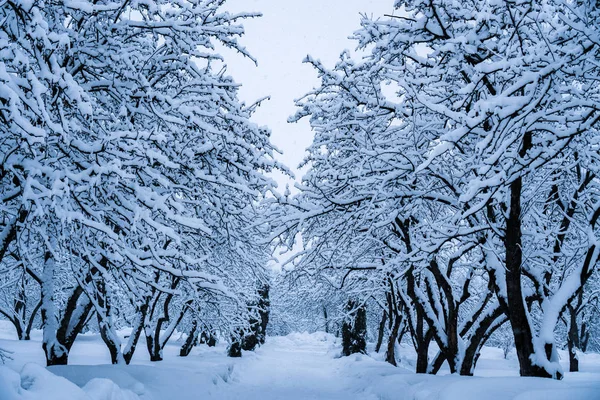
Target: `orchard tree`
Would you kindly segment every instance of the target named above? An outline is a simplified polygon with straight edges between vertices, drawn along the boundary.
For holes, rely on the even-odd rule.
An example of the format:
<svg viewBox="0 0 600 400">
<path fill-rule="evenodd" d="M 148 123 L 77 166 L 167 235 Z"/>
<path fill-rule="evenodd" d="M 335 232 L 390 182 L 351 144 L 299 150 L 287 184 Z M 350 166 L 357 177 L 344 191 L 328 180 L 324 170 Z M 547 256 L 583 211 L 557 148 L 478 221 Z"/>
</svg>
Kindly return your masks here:
<svg viewBox="0 0 600 400">
<path fill-rule="evenodd" d="M 321 85 L 299 102 L 300 110 L 293 120 L 308 116 L 316 135 L 305 163 L 310 167 L 295 198 L 279 198 L 288 211 L 275 234 L 291 245 L 299 233 L 306 249 L 297 255 L 297 266 L 321 273 L 336 269 L 344 279 L 356 273 L 363 295 L 377 297 L 380 290 L 402 307 L 391 308 L 407 320 L 418 353 L 417 372 L 435 372 L 445 359 L 453 373 L 472 374 L 482 344 L 506 321 L 510 321 L 522 376 L 562 377 L 553 334 L 567 307 L 581 292 L 598 264 L 598 126 L 600 122 L 598 72 L 598 10 L 588 2 L 501 3 L 416 1 L 409 4 L 396 2 L 400 16 L 375 21 L 365 18 L 355 37 L 368 56 L 357 64 L 346 52 L 332 71 L 309 58 L 321 77 Z M 433 339 L 441 350 L 434 360 L 427 360 L 428 345 Z"/>
<path fill-rule="evenodd" d="M 222 57 L 213 51 L 217 41 L 248 55 L 235 39 L 244 32 L 238 21 L 256 14 L 233 15 L 219 10 L 224 1 L 205 0 L 197 2 L 109 2 L 49 3 L 43 1 L 7 3 L 1 6 L 0 40 L 7 44 L 0 54 L 1 126 L 2 233 L 0 237 L 0 261 L 4 268 L 7 253 L 25 254 L 40 246 L 45 250 L 27 265 L 41 277 L 41 311 L 47 364 L 67 363 L 69 346 L 94 312 L 103 339 L 110 350 L 113 363 L 125 361 L 115 327 L 115 297 L 119 290 L 132 290 L 136 321 L 135 334 L 125 350 L 129 359 L 140 333 L 141 321 L 147 321 L 149 304 L 156 295 L 163 307 L 169 295 L 178 294 L 173 282 L 185 282 L 192 297 L 178 304 L 186 305 L 201 290 L 236 298 L 240 293 L 227 287 L 223 277 L 232 281 L 231 272 L 213 264 L 214 248 L 233 250 L 238 257 L 232 268 L 243 266 L 261 274 L 267 246 L 255 246 L 261 228 L 256 220 L 258 203 L 275 185 L 265 174 L 278 166 L 274 159 L 268 131 L 248 121 L 256 105 L 247 107 L 237 99 L 237 84 L 220 68 Z M 73 282 L 63 312 L 58 313 L 56 282 Z"/>
</svg>

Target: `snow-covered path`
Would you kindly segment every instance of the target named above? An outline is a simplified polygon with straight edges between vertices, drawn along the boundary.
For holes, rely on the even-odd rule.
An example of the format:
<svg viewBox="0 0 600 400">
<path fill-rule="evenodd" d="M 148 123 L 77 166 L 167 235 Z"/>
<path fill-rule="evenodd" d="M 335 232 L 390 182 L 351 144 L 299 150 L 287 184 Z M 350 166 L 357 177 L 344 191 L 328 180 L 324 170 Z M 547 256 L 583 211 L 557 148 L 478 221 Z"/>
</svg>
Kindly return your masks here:
<svg viewBox="0 0 600 400">
<path fill-rule="evenodd" d="M 180 342 L 174 341 L 166 346 L 164 362 L 150 363 L 142 346 L 135 356 L 131 366 L 107 365 L 110 360 L 107 350 L 98 335 L 80 335 L 71 352 L 70 360 L 73 365 L 44 368 L 44 357 L 40 342 L 41 332 L 36 332 L 33 340 L 27 342 L 4 339 L 0 328 L 0 346 L 15 352 L 14 360 L 7 362 L 7 368 L 0 366 L 0 400 L 270 400 L 417 400 L 565 400 L 583 400 L 600 399 L 600 354 L 581 354 L 582 372 L 574 374 L 567 373 L 563 381 L 518 377 L 518 364 L 514 357 L 504 360 L 501 349 L 487 348 L 482 354 L 476 377 L 417 375 L 411 371 L 415 355 L 409 345 L 398 349 L 402 354 L 402 366 L 396 368 L 382 361 L 382 354 L 358 355 L 336 358 L 340 350 L 339 339 L 324 333 L 293 333 L 284 337 L 269 337 L 266 344 L 254 352 L 245 352 L 242 358 L 233 359 L 226 357 L 226 343 L 213 348 L 198 345 L 188 357 L 178 357 Z"/>
<path fill-rule="evenodd" d="M 231 385 L 224 387 L 222 392 L 216 393 L 214 399 L 249 399 L 260 398 L 265 400 L 286 399 L 318 399 L 327 400 L 348 399 L 365 399 L 364 395 L 351 391 L 349 377 L 343 375 L 332 358 L 330 346 L 331 342 L 324 341 L 294 340 L 292 344 L 288 337 L 273 338 L 254 355 L 242 359 L 233 368 Z"/>
</svg>

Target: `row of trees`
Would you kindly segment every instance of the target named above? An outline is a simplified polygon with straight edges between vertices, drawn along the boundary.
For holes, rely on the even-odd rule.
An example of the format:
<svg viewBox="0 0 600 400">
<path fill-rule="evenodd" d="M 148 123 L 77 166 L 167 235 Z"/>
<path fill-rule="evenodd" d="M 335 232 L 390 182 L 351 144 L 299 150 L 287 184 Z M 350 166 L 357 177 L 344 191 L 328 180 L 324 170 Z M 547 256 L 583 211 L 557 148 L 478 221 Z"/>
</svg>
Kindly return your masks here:
<svg viewBox="0 0 600 400">
<path fill-rule="evenodd" d="M 453 373 L 472 375 L 482 346 L 499 328 L 509 326 L 523 376 L 561 377 L 563 373 L 557 358 L 557 343 L 568 342 L 573 370 L 576 366 L 576 351 L 582 348 L 598 319 L 600 232 L 600 10 L 594 0 L 507 1 L 503 2 L 418 0 L 395 3 L 397 15 L 375 20 L 363 17 L 361 29 L 354 34 L 362 57 L 358 60 L 346 51 L 332 70 L 310 57 L 305 60 L 316 68 L 322 84 L 298 101 L 299 111 L 291 121 L 309 117 L 315 136 L 304 163 L 309 167 L 296 196 L 279 198 L 274 211 L 280 213 L 274 236 L 291 248 L 300 236 L 305 247 L 290 260 L 291 277 L 311 277 L 307 292 L 326 284 L 340 291 L 356 305 L 353 314 L 368 302 L 379 307 L 380 332 L 388 332 L 387 360 L 395 364 L 394 343 L 407 331 L 417 353 L 416 372 L 436 373 L 445 362 Z M 440 350 L 434 358 L 427 356 L 432 342 Z"/>
<path fill-rule="evenodd" d="M 244 33 L 240 20 L 257 16 L 250 13 L 232 14 L 220 10 L 225 0 L 80 1 L 10 0 L 0 3 L 0 313 L 14 324 L 20 339 L 27 339 L 40 317 L 43 330 L 43 345 L 48 365 L 67 363 L 71 346 L 79 333 L 88 328 L 98 329 L 111 354 L 113 363 L 129 362 L 143 333 L 152 360 L 162 360 L 162 350 L 176 328 L 189 330 L 191 339 L 249 331 L 249 321 L 258 315 L 259 288 L 267 283 L 266 265 L 271 250 L 263 241 L 269 230 L 262 201 L 275 185 L 265 174 L 282 167 L 275 161 L 269 131 L 249 121 L 258 104 L 246 105 L 237 98 L 238 85 L 226 73 L 223 59 L 213 48 L 218 43 L 251 57 L 236 39 Z M 126 343 L 122 343 L 115 330 L 127 326 L 133 329 Z"/>
</svg>

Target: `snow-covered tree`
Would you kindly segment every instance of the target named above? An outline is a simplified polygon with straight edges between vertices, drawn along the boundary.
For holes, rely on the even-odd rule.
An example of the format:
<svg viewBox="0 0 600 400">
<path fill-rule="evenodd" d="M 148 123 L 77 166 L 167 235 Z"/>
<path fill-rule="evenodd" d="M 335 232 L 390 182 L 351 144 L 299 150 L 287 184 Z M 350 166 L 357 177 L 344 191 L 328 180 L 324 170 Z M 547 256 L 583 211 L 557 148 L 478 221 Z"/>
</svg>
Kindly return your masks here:
<svg viewBox="0 0 600 400">
<path fill-rule="evenodd" d="M 265 174 L 276 167 L 268 131 L 248 121 L 256 105 L 246 106 L 237 99 L 237 84 L 224 72 L 221 56 L 214 51 L 216 41 L 248 55 L 236 40 L 244 31 L 238 21 L 256 14 L 231 14 L 220 10 L 223 0 L 159 2 L 14 2 L 2 4 L 0 38 L 4 46 L 0 54 L 2 169 L 3 222 L 0 262 L 12 246 L 28 251 L 39 245 L 45 250 L 33 261 L 41 280 L 41 310 L 47 363 L 67 363 L 69 344 L 86 322 L 91 312 L 96 313 L 99 329 L 114 362 L 125 361 L 115 329 L 115 292 L 130 291 L 137 321 L 147 321 L 148 305 L 155 296 L 163 306 L 168 296 L 180 293 L 174 282 L 187 286 L 181 308 L 201 298 L 202 291 L 240 301 L 240 289 L 248 275 L 261 276 L 269 249 L 259 243 L 265 226 L 258 223 L 258 203 L 275 185 Z M 71 281 L 73 285 L 63 313 L 58 311 L 56 281 Z M 135 348 L 134 341 L 126 346 L 126 353 Z M 234 254 L 223 259 L 219 254 Z"/>
<path fill-rule="evenodd" d="M 346 52 L 332 71 L 309 58 L 321 77 L 321 85 L 299 102 L 298 118 L 309 117 L 316 136 L 306 161 L 310 168 L 299 188 L 302 192 L 293 199 L 280 198 L 289 211 L 275 233 L 291 244 L 300 232 L 305 248 L 296 258 L 297 267 L 322 274 L 334 269 L 341 283 L 354 273 L 358 292 L 369 298 L 382 291 L 402 306 L 402 318 L 406 318 L 418 353 L 417 372 L 434 371 L 446 360 L 452 371 L 471 375 L 482 344 L 507 320 L 511 321 L 522 376 L 562 376 L 554 344 L 554 331 L 568 304 L 576 298 L 598 265 L 597 142 L 600 117 L 598 74 L 598 12 L 593 3 L 557 1 L 538 3 L 435 2 L 419 1 L 408 3 L 396 2 L 400 16 L 372 21 L 366 17 L 355 37 L 367 57 L 358 63 Z M 427 360 L 427 348 L 433 339 L 441 350 L 434 360 Z"/>
</svg>

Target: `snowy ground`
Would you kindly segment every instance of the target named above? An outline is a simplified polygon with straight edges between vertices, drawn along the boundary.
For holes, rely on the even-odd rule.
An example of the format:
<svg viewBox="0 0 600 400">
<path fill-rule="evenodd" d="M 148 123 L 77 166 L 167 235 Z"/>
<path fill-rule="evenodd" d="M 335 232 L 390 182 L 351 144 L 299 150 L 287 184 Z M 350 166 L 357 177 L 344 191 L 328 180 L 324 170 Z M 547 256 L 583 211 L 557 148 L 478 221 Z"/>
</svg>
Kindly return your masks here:
<svg viewBox="0 0 600 400">
<path fill-rule="evenodd" d="M 132 366 L 117 366 L 105 365 L 109 360 L 108 353 L 96 335 L 83 335 L 73 347 L 70 360 L 73 365 L 50 368 L 50 372 L 39 366 L 43 364 L 43 355 L 39 341 L 39 332 L 30 343 L 3 339 L 11 336 L 0 320 L 0 347 L 14 351 L 14 360 L 0 368 L 0 400 L 76 400 L 243 399 L 288 399 L 353 400 L 398 399 L 425 400 L 514 399 L 518 400 L 541 399 L 600 399 L 600 356 L 593 354 L 583 355 L 580 374 L 566 374 L 564 381 L 517 377 L 515 359 L 503 360 L 501 350 L 489 348 L 482 355 L 476 377 L 440 376 L 417 375 L 404 368 L 395 368 L 381 361 L 379 354 L 374 357 L 358 355 L 344 358 L 336 358 L 340 346 L 333 337 L 324 333 L 308 334 L 294 334 L 284 337 L 271 337 L 263 347 L 254 353 L 245 353 L 242 359 L 225 358 L 223 346 L 212 349 L 199 345 L 188 358 L 177 357 L 178 343 L 169 344 L 165 352 L 165 361 L 158 363 L 145 362 L 147 355 L 144 347 L 139 347 Z M 403 363 L 409 369 L 413 355 L 409 348 L 402 348 Z"/>
</svg>

